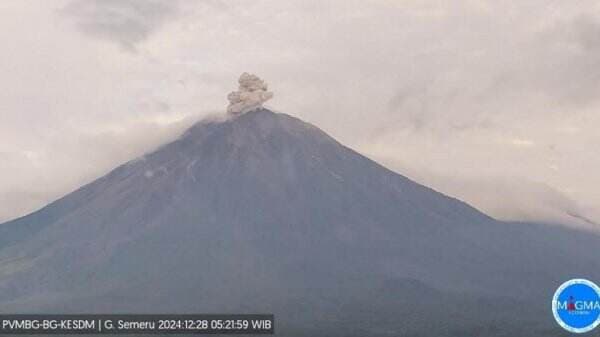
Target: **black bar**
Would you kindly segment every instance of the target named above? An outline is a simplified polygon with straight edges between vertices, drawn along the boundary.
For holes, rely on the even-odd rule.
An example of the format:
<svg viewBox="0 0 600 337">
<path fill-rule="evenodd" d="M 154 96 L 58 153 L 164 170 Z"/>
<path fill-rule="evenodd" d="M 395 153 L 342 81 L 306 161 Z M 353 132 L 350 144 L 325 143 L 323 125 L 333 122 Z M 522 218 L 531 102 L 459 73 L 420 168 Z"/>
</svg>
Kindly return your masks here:
<svg viewBox="0 0 600 337">
<path fill-rule="evenodd" d="M 270 314 L 137 314 L 85 314 L 61 315 L 20 314 L 16 315 L 0 315 L 0 334 L 274 334 L 274 316 Z"/>
</svg>

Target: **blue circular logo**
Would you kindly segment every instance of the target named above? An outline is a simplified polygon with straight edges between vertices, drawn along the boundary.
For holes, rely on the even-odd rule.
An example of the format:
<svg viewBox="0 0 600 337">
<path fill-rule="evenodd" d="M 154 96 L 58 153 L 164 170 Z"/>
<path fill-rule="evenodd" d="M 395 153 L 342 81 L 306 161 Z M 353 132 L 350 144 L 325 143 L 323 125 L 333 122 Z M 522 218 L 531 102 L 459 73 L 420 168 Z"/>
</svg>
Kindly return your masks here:
<svg viewBox="0 0 600 337">
<path fill-rule="evenodd" d="M 554 295 L 552 303 L 552 309 L 554 317 L 558 324 L 566 330 L 575 333 L 584 333 L 592 330 L 600 324 L 600 288 L 591 281 L 583 279 L 573 279 L 562 284 L 557 290 Z"/>
</svg>

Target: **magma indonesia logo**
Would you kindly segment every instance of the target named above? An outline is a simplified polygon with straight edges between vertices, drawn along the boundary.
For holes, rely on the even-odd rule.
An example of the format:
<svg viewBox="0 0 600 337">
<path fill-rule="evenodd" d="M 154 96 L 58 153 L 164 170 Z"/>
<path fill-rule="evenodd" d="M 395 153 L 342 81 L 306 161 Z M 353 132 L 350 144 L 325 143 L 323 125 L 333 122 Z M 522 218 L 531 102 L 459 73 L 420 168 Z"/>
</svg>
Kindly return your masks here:
<svg viewBox="0 0 600 337">
<path fill-rule="evenodd" d="M 564 283 L 558 288 L 553 297 L 552 306 L 554 317 L 560 326 L 566 330 L 575 333 L 584 333 L 592 330 L 600 324 L 600 288 L 591 281 L 583 279 L 574 279 Z"/>
</svg>

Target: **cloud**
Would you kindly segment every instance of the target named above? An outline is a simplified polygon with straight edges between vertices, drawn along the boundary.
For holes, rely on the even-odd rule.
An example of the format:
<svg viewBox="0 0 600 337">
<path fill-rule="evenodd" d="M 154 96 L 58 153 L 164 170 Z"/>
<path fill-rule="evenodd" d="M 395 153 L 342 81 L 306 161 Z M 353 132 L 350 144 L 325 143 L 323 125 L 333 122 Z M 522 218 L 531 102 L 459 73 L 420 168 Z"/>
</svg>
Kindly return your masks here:
<svg viewBox="0 0 600 337">
<path fill-rule="evenodd" d="M 92 37 L 104 39 L 117 43 L 126 51 L 135 51 L 138 44 L 146 39 L 169 20 L 174 18 L 178 12 L 178 0 L 73 0 L 62 11 L 74 20 L 76 25 L 80 31 Z"/>
<path fill-rule="evenodd" d="M 516 139 L 511 139 L 510 142 L 513 145 L 517 147 L 531 147 L 535 146 L 535 144 L 532 140 L 526 139 L 514 138 Z"/>
<path fill-rule="evenodd" d="M 239 86 L 238 90 L 230 93 L 227 97 L 230 103 L 227 108 L 227 112 L 234 115 L 244 113 L 251 110 L 262 107 L 262 104 L 273 97 L 273 93 L 268 91 L 268 85 L 261 79 L 255 75 L 247 73 L 243 73 L 238 80 Z"/>
<path fill-rule="evenodd" d="M 563 193 L 546 184 L 534 181 L 528 178 L 500 176 L 466 175 L 448 175 L 437 169 L 415 169 L 399 163 L 386 162 L 393 168 L 418 182 L 445 194 L 458 198 L 485 213 L 497 219 L 505 221 L 518 221 L 566 225 L 571 227 L 600 232 L 600 223 L 595 219 L 600 219 L 594 209 L 587 209 Z"/>
<path fill-rule="evenodd" d="M 19 154 L 0 159 L 0 194 L 9 193 L 9 206 L 0 209 L 7 216 L 23 215 L 24 210 L 15 206 L 35 203 L 38 207 L 123 161 L 143 144 L 154 144 L 153 131 L 112 144 L 111 139 L 79 137 L 86 130 L 111 130 L 119 134 L 137 134 L 137 119 L 166 124 L 174 118 L 199 115 L 208 110 L 223 110 L 223 96 L 231 90 L 232 78 L 249 69 L 268 79 L 270 87 L 277 89 L 276 109 L 314 123 L 345 144 L 371 157 L 401 163 L 390 167 L 409 174 L 433 168 L 445 179 L 462 181 L 486 175 L 491 180 L 539 181 L 578 203 L 595 222 L 600 222 L 599 155 L 600 95 L 600 6 L 596 0 L 566 1 L 533 0 L 524 2 L 476 1 L 329 1 L 309 0 L 203 1 L 64 0 L 60 1 L 5 1 L 0 12 L 0 40 L 6 41 L 0 72 L 0 152 Z M 510 188 L 486 189 L 481 182 L 466 198 L 476 206 L 492 192 L 511 200 Z M 522 214 L 529 201 L 504 207 L 506 214 Z M 458 187 L 448 193 L 464 198 Z M 122 48 L 105 48 L 106 41 Z M 140 52 L 136 58 L 121 51 Z M 251 101 L 260 102 L 265 97 L 252 97 Z M 234 102 L 244 101 L 234 94 Z"/>
<path fill-rule="evenodd" d="M 199 118 L 195 117 L 167 120 L 157 118 L 121 119 L 120 123 L 114 125 L 106 124 L 92 125 L 69 130 L 63 130 L 61 137 L 52 137 L 46 144 L 37 146 L 36 151 L 0 151 L 0 172 L 10 172 L 10 175 L 0 175 L 0 211 L 0 222 L 31 212 L 53 200 L 105 174 L 117 166 L 152 151 L 164 143 L 174 140 Z"/>
<path fill-rule="evenodd" d="M 545 184 L 517 177 L 454 177 L 420 174 L 419 180 L 423 183 L 433 187 L 444 193 L 454 196 L 476 207 L 482 211 L 498 219 L 508 221 L 525 221 L 556 224 L 562 224 L 589 230 L 600 231 L 600 224 L 590 219 L 595 215 L 587 212 L 579 204 L 559 191 Z"/>
</svg>

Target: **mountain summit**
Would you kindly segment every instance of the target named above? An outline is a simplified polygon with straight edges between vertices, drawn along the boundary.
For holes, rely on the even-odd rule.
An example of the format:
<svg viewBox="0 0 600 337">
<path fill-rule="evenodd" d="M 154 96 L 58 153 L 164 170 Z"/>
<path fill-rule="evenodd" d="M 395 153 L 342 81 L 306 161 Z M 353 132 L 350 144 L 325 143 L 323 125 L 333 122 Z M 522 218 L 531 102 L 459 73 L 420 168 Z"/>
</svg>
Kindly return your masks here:
<svg viewBox="0 0 600 337">
<path fill-rule="evenodd" d="M 547 312 L 555 286 L 574 276 L 599 279 L 600 267 L 594 247 L 600 247 L 599 237 L 546 225 L 501 223 L 458 200 L 441 194 L 389 170 L 337 142 L 321 130 L 294 117 L 258 107 L 223 121 L 204 121 L 193 126 L 178 139 L 142 157 L 125 164 L 93 182 L 29 215 L 0 226 L 0 312 L 271 312 L 276 315 L 278 335 L 377 336 L 425 332 L 439 336 L 479 330 L 484 335 L 557 333 L 558 329 Z"/>
</svg>

